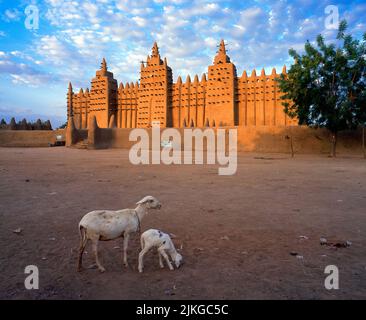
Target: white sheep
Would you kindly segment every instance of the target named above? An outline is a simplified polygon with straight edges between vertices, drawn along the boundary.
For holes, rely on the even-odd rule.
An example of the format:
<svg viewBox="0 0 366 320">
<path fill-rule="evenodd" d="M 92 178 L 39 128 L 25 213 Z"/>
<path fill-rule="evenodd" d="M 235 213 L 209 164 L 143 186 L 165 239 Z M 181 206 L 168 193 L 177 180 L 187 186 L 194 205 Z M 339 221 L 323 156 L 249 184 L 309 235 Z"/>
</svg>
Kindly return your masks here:
<svg viewBox="0 0 366 320">
<path fill-rule="evenodd" d="M 142 250 L 139 254 L 139 260 L 138 269 L 140 273 L 143 272 L 143 260 L 144 256 L 152 247 L 156 247 L 158 251 L 160 268 L 164 268 L 162 257 L 166 260 L 170 270 L 174 270 L 174 268 L 168 257 L 167 253 L 168 253 L 178 269 L 182 262 L 182 257 L 177 251 L 169 235 L 159 230 L 154 229 L 150 229 L 141 234 L 141 246 Z"/>
<path fill-rule="evenodd" d="M 135 204 L 139 205 L 134 209 L 125 209 L 116 211 L 102 210 L 93 211 L 86 214 L 81 220 L 79 224 L 80 242 L 78 265 L 77 270 L 82 271 L 82 256 L 88 240 L 92 240 L 92 247 L 98 269 L 103 273 L 105 269 L 101 264 L 98 258 L 98 240 L 104 241 L 113 240 L 122 237 L 124 238 L 123 249 L 123 262 L 126 267 L 128 267 L 127 256 L 127 251 L 130 234 L 140 230 L 141 221 L 148 212 L 149 209 L 161 209 L 161 204 L 157 199 L 151 196 L 147 196 Z"/>
</svg>

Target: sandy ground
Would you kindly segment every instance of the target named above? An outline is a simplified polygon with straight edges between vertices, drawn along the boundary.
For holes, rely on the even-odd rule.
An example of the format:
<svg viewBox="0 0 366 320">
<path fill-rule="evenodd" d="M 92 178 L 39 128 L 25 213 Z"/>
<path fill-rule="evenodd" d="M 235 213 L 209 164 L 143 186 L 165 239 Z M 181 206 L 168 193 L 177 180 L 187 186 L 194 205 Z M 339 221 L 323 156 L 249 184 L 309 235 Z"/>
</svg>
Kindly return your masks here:
<svg viewBox="0 0 366 320">
<path fill-rule="evenodd" d="M 366 161 L 360 158 L 347 158 L 329 159 L 325 156 L 297 156 L 294 160 L 285 155 L 269 155 L 243 154 L 239 156 L 238 174 L 234 176 L 217 176 L 217 166 L 132 166 L 128 160 L 128 152 L 124 150 L 91 151 L 60 148 L 28 149 L 0 148 L 0 299 L 244 299 L 366 299 Z M 156 196 L 163 204 L 162 210 L 152 212 L 142 223 L 142 230 L 154 227 L 176 234 L 175 242 L 185 258 L 183 267 L 173 272 L 159 268 L 157 254 L 152 252 L 146 256 L 144 274 L 137 273 L 137 257 L 139 250 L 138 235 L 132 237 L 129 249 L 130 270 L 121 266 L 121 240 L 100 243 L 100 256 L 107 271 L 103 275 L 94 269 L 76 273 L 77 250 L 79 239 L 77 225 L 82 216 L 93 209 L 119 209 L 134 206 L 134 202 L 149 194 Z M 24 267 L 31 264 L 40 267 L 40 290 L 27 291 L 24 287 Z M 324 286 L 324 270 L 327 265 L 337 265 L 340 273 L 340 290 L 327 291 Z M 330 240 L 353 242 L 349 248 L 335 249 L 320 245 L 319 239 L 323 236 Z M 93 264 L 91 249 L 89 245 L 84 260 L 85 265 Z M 298 253 L 303 259 L 290 255 L 290 251 Z M 23 228 L 20 235 L 12 232 L 18 228 Z"/>
</svg>

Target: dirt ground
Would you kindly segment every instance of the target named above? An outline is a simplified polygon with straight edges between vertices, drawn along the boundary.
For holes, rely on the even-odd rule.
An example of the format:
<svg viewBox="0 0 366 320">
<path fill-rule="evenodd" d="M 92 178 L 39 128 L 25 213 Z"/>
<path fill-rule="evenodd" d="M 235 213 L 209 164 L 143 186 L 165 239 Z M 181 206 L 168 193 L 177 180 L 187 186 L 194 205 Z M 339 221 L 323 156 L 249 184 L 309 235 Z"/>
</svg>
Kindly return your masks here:
<svg viewBox="0 0 366 320">
<path fill-rule="evenodd" d="M 292 159 L 287 155 L 239 154 L 238 173 L 234 176 L 218 176 L 216 166 L 168 166 L 162 165 L 134 166 L 129 163 L 127 150 L 110 150 L 92 151 L 61 148 L 36 148 L 32 149 L 0 148 L 0 299 L 329 299 L 366 299 L 366 160 L 354 157 L 328 158 L 324 155 L 300 155 Z M 160 211 L 153 211 L 142 221 L 142 229 L 158 228 L 176 235 L 174 241 L 184 257 L 185 263 L 179 270 L 160 269 L 156 253 L 150 252 L 146 257 L 144 274 L 137 273 L 137 257 L 139 250 L 138 234 L 132 237 L 129 248 L 130 269 L 122 268 L 121 253 L 121 240 L 100 243 L 100 256 L 107 270 L 103 275 L 93 268 L 80 273 L 75 272 L 79 237 L 77 224 L 85 213 L 95 209 L 120 209 L 132 206 L 145 195 L 154 195 L 164 204 Z M 28 265 L 38 265 L 40 276 L 40 290 L 27 291 L 24 286 L 24 268 Z M 327 265 L 336 265 L 339 269 L 339 290 L 326 290 L 324 286 L 324 270 Z M 333 241 L 352 241 L 351 247 L 338 249 L 319 245 L 321 236 Z M 90 245 L 83 261 L 85 266 L 93 263 Z M 12 231 L 19 228 L 23 229 L 20 235 Z"/>
</svg>

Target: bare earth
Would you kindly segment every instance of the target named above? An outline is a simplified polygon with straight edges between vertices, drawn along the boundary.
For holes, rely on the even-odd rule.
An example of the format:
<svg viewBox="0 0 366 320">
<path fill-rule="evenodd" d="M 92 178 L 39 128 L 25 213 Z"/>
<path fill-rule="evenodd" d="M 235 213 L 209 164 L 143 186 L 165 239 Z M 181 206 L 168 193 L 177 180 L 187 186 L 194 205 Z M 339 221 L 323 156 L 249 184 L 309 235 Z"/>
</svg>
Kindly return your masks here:
<svg viewBox="0 0 366 320">
<path fill-rule="evenodd" d="M 240 154 L 238 172 L 236 176 L 218 176 L 216 166 L 132 166 L 128 160 L 128 150 L 91 151 L 60 148 L 28 149 L 0 148 L 0 299 L 239 299 L 366 299 L 366 161 L 361 158 L 342 157 L 334 160 L 322 155 L 301 155 L 292 159 L 287 155 Z M 185 264 L 173 272 L 159 267 L 157 254 L 150 252 L 146 257 L 144 274 L 137 273 L 138 235 L 132 237 L 129 249 L 130 270 L 121 266 L 121 240 L 100 243 L 100 256 L 107 270 L 103 275 L 93 268 L 80 273 L 75 272 L 79 238 L 77 224 L 84 214 L 95 209 L 120 209 L 132 206 L 145 195 L 153 195 L 163 203 L 162 210 L 152 212 L 142 223 L 142 229 L 158 228 L 175 234 L 176 248 L 182 247 Z M 28 291 L 24 289 L 24 268 L 28 265 L 38 265 L 40 273 L 40 290 Z M 340 289 L 329 291 L 324 288 L 324 270 L 327 265 L 336 265 L 340 272 Z M 351 247 L 336 249 L 319 245 L 320 236 L 335 241 L 352 241 Z M 93 263 L 89 244 L 84 260 L 85 267 Z M 293 256 L 289 252 L 297 252 L 303 259 Z M 21 234 L 13 233 L 18 228 L 22 229 Z"/>
</svg>

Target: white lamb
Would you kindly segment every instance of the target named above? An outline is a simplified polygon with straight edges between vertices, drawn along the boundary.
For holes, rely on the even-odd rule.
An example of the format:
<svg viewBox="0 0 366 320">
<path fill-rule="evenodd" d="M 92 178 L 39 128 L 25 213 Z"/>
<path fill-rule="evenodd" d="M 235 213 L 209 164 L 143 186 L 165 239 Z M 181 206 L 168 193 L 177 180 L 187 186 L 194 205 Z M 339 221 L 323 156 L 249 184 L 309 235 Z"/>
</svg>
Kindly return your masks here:
<svg viewBox="0 0 366 320">
<path fill-rule="evenodd" d="M 141 246 L 142 250 L 139 255 L 139 263 L 138 268 L 139 272 L 143 272 L 143 260 L 144 256 L 152 247 L 156 247 L 158 251 L 160 268 L 164 268 L 162 257 L 166 260 L 170 270 L 174 270 L 174 268 L 168 257 L 167 253 L 168 253 L 178 269 L 182 262 L 182 257 L 177 251 L 169 235 L 159 230 L 154 229 L 150 229 L 141 234 Z"/>
<path fill-rule="evenodd" d="M 81 220 L 79 224 L 80 239 L 80 243 L 78 265 L 78 271 L 82 271 L 82 256 L 88 240 L 92 240 L 92 247 L 98 269 L 103 273 L 105 269 L 101 264 L 98 258 L 98 240 L 104 241 L 113 240 L 122 237 L 124 238 L 123 249 L 123 260 L 126 267 L 128 266 L 127 257 L 127 251 L 130 234 L 140 230 L 141 221 L 148 212 L 149 209 L 161 209 L 161 204 L 157 199 L 151 196 L 146 196 L 136 204 L 139 205 L 134 209 L 125 209 L 116 211 L 104 210 L 93 211 L 86 214 Z"/>
</svg>

